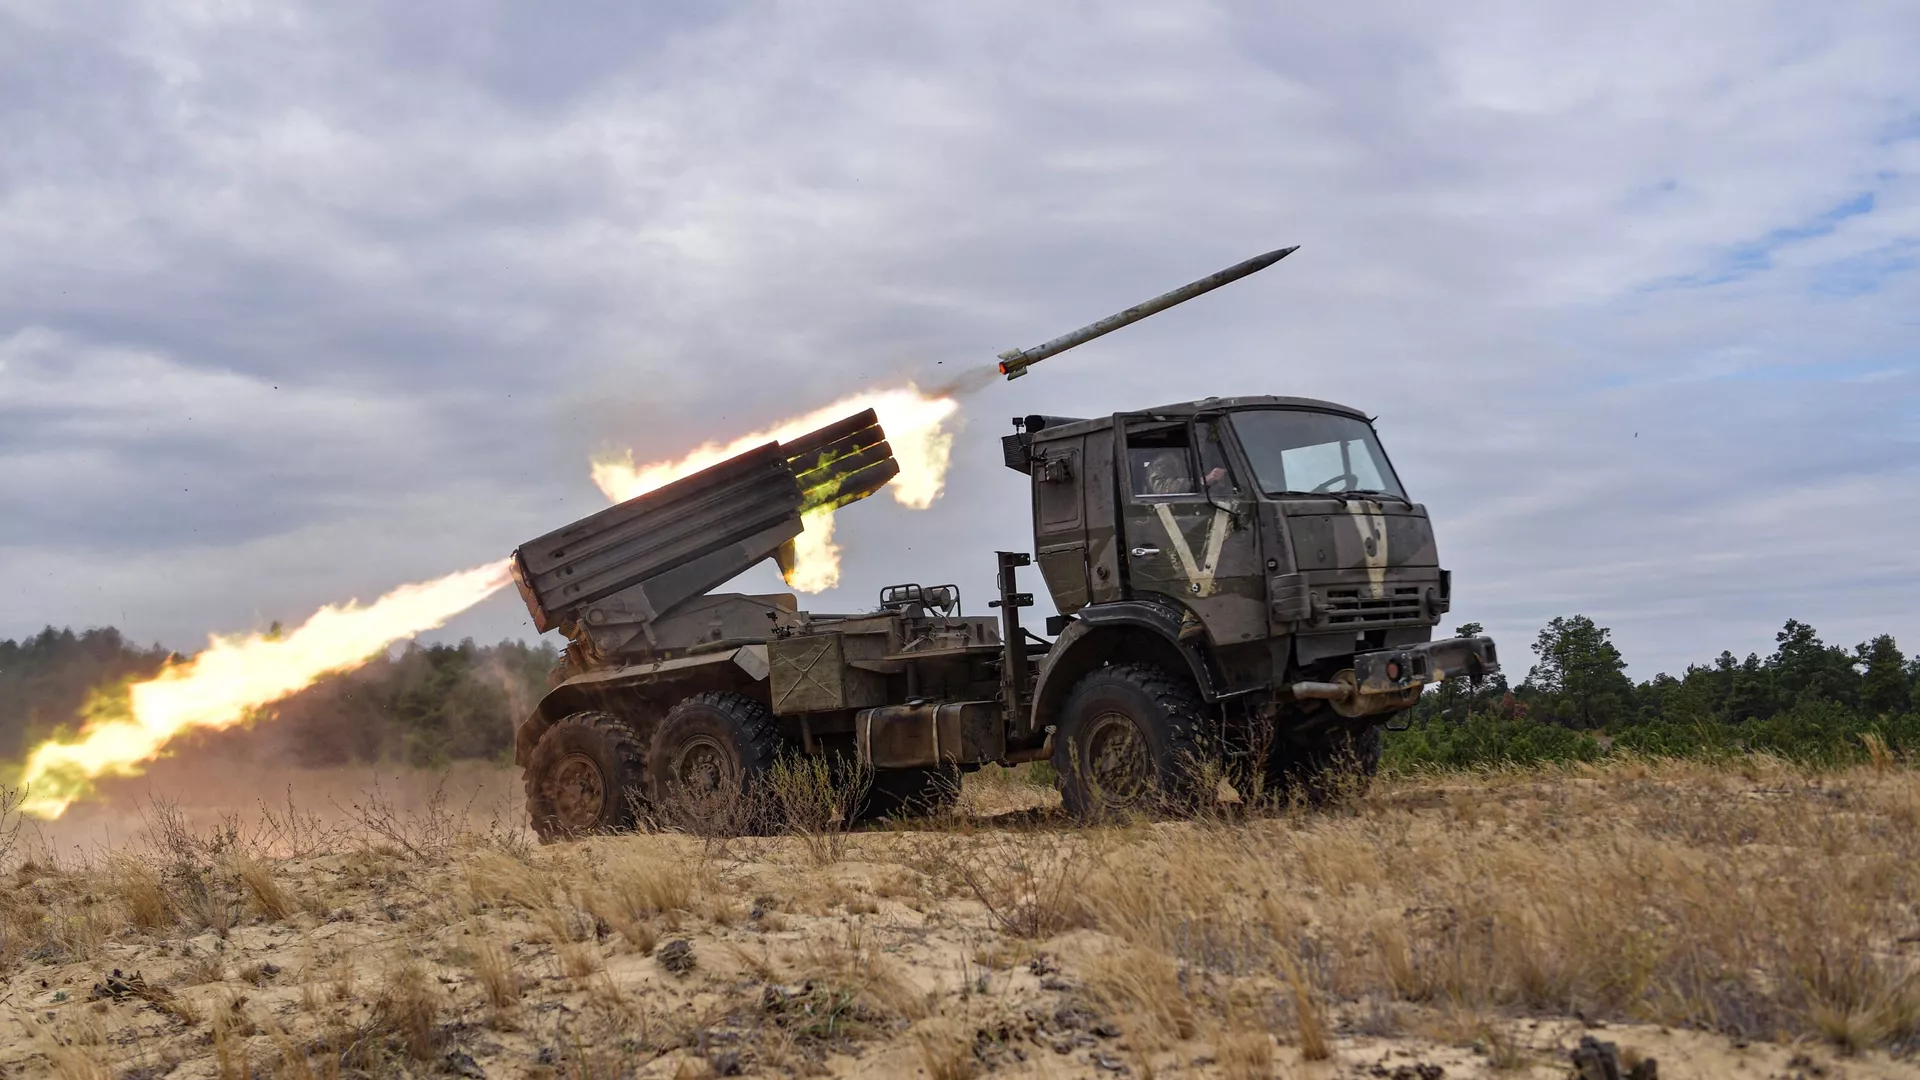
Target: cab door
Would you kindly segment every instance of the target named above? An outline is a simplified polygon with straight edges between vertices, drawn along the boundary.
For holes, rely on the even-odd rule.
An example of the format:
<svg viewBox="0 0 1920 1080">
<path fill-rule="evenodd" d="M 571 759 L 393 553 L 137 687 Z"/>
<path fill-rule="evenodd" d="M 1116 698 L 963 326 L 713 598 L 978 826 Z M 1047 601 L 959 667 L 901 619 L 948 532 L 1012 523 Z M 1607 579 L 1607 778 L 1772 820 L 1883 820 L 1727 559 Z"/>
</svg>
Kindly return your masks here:
<svg viewBox="0 0 1920 1080">
<path fill-rule="evenodd" d="M 1130 591 L 1136 598 L 1155 593 L 1190 609 L 1216 645 L 1228 645 L 1264 637 L 1267 627 L 1265 583 L 1258 550 L 1252 487 L 1240 475 L 1225 448 L 1224 425 L 1216 418 L 1134 418 L 1124 422 L 1124 554 Z"/>
<path fill-rule="evenodd" d="M 1088 604 L 1087 535 L 1083 495 L 1085 446 L 1083 436 L 1037 441 L 1032 450 L 1033 518 L 1037 561 L 1042 575 L 1060 613 L 1069 614 Z"/>
</svg>

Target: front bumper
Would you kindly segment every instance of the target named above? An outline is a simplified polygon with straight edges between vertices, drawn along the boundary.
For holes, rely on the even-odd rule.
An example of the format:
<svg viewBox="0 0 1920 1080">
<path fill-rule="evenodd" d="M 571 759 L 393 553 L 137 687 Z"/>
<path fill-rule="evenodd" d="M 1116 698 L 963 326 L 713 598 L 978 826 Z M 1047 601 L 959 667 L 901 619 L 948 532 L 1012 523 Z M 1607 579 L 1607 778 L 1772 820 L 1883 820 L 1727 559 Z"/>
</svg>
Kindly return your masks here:
<svg viewBox="0 0 1920 1080">
<path fill-rule="evenodd" d="M 1352 668 L 1340 671 L 1331 682 L 1298 682 L 1287 688 L 1287 695 L 1296 700 L 1310 699 L 1325 700 L 1339 715 L 1356 718 L 1399 712 L 1414 706 L 1425 685 L 1463 676 L 1476 679 L 1500 670 L 1493 640 L 1484 636 L 1441 640 L 1357 655 Z"/>
<path fill-rule="evenodd" d="M 1479 678 L 1498 672 L 1500 667 L 1494 642 L 1489 636 L 1459 637 L 1357 655 L 1353 667 L 1357 692 L 1364 694 L 1398 694 L 1414 688 L 1458 677 Z"/>
</svg>

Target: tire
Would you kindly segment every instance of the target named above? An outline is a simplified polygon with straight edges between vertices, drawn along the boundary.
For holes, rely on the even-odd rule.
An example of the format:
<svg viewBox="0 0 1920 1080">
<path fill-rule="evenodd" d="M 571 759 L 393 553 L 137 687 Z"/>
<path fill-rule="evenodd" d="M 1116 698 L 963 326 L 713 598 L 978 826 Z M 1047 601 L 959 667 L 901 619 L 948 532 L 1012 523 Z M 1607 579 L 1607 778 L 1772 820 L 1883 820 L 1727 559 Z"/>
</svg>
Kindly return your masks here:
<svg viewBox="0 0 1920 1080">
<path fill-rule="evenodd" d="M 949 810 L 957 803 L 961 786 L 961 775 L 956 768 L 919 768 L 876 770 L 870 777 L 866 792 L 855 817 L 856 821 L 869 821 L 877 819 L 929 816 Z"/>
<path fill-rule="evenodd" d="M 647 757 L 647 787 L 654 807 L 672 823 L 695 831 L 736 835 L 756 830 L 766 824 L 763 777 L 776 762 L 783 742 L 773 717 L 765 706 L 740 694 L 707 691 L 675 704 L 655 729 Z"/>
<path fill-rule="evenodd" d="M 542 842 L 627 830 L 634 826 L 637 800 L 644 795 L 644 766 L 637 735 L 625 721 L 607 712 L 587 711 L 566 716 L 547 730 L 538 741 L 522 774 L 531 825 Z"/>
<path fill-rule="evenodd" d="M 1126 665 L 1102 668 L 1082 678 L 1068 698 L 1055 738 L 1052 760 L 1065 811 L 1077 821 L 1096 821 L 1169 808 L 1184 809 L 1194 801 L 1204 707 L 1191 683 L 1151 665 Z"/>
<path fill-rule="evenodd" d="M 1382 725 L 1337 728 L 1321 733 L 1310 743 L 1291 742 L 1282 737 L 1276 738 L 1267 761 L 1266 781 L 1269 794 L 1282 801 L 1300 800 L 1311 806 L 1323 806 L 1343 798 L 1364 794 L 1378 770 L 1382 752 Z"/>
</svg>

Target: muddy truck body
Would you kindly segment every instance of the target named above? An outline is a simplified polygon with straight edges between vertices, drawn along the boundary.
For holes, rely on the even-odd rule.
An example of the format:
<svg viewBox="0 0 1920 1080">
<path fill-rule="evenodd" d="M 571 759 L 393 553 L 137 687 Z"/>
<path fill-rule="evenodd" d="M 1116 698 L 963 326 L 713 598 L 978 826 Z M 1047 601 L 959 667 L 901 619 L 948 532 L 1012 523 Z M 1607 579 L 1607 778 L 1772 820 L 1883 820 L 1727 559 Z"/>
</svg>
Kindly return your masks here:
<svg viewBox="0 0 1920 1080">
<path fill-rule="evenodd" d="M 641 817 L 711 825 L 726 805 L 755 805 L 781 761 L 821 757 L 856 796 L 850 818 L 937 810 L 957 797 L 961 774 L 991 764 L 1050 761 L 1067 811 L 1082 821 L 1190 804 L 1228 777 L 1239 792 L 1316 798 L 1333 777 L 1366 777 L 1378 762 L 1381 728 L 1435 682 L 1497 672 L 1495 645 L 1488 637 L 1433 639 L 1452 597 L 1426 510 L 1406 494 L 1364 412 L 1304 397 L 1215 398 L 1093 418 L 1026 416 L 1002 439 L 1006 466 L 1027 478 L 1034 551 L 997 553 L 994 615 L 966 615 L 957 586 L 910 583 L 883 588 L 874 611 L 830 615 L 801 610 L 793 594 L 715 594 L 711 590 L 768 558 L 788 569 L 804 513 L 864 499 L 898 471 L 871 410 L 785 444 L 771 443 L 525 543 L 513 554 L 514 577 L 538 628 L 569 639 L 555 684 L 517 733 L 515 751 L 535 828 L 544 839 L 629 828 Z M 1022 571 L 1039 574 L 1057 609 L 1039 634 L 1023 623 Z M 1043 357 L 1099 334 L 1082 331 L 1001 359 L 1009 379 Z"/>
</svg>

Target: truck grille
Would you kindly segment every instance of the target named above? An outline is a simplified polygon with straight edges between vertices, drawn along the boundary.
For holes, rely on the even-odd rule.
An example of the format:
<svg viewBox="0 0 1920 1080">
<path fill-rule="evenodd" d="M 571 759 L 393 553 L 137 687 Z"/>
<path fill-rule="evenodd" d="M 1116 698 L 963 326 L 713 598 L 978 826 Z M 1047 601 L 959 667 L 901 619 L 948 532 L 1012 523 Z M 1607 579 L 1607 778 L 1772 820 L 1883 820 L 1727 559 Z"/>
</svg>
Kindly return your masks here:
<svg viewBox="0 0 1920 1080">
<path fill-rule="evenodd" d="M 1426 617 L 1422 609 L 1420 586 L 1403 586 L 1391 589 L 1387 596 L 1379 598 L 1364 594 L 1360 588 L 1329 589 L 1326 593 L 1325 624 L 1339 626 L 1369 626 L 1405 622 L 1424 622 Z"/>
</svg>

